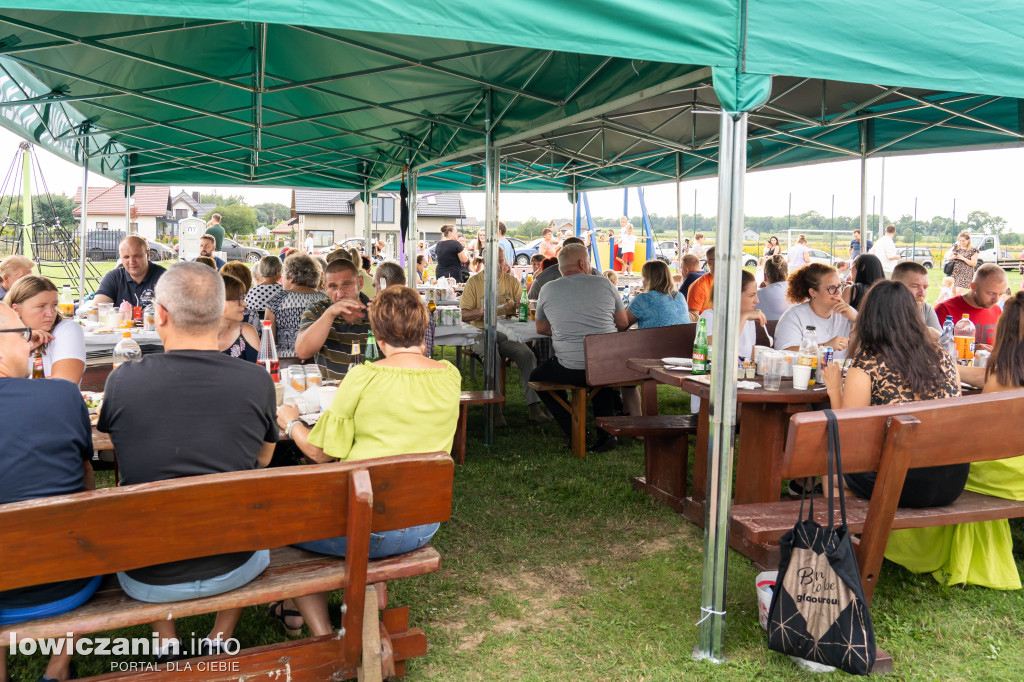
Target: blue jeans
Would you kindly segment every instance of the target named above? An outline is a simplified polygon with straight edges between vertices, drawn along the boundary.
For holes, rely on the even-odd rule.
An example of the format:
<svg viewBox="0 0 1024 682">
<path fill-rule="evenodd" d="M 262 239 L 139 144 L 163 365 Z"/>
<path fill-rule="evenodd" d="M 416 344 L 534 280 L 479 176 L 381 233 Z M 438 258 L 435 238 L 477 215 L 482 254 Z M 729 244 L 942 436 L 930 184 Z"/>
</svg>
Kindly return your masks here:
<svg viewBox="0 0 1024 682">
<path fill-rule="evenodd" d="M 224 593 L 242 586 L 250 582 L 260 575 L 270 564 L 270 550 L 259 550 L 254 553 L 250 559 L 236 569 L 213 578 L 169 585 L 152 585 L 140 582 L 130 577 L 124 572 L 117 572 L 118 581 L 125 593 L 139 601 L 159 603 L 180 601 L 205 597 Z"/>
<path fill-rule="evenodd" d="M 102 576 L 96 576 L 83 588 L 72 595 L 56 601 L 34 606 L 0 609 L 0 625 L 5 625 L 63 614 L 74 609 L 83 604 L 96 592 L 101 582 Z"/>
<path fill-rule="evenodd" d="M 440 523 L 431 523 L 402 529 L 370 534 L 369 559 L 379 559 L 413 551 L 422 547 L 428 543 L 439 529 Z M 317 553 L 335 556 L 345 556 L 347 538 L 343 536 L 295 544 L 294 546 Z"/>
</svg>

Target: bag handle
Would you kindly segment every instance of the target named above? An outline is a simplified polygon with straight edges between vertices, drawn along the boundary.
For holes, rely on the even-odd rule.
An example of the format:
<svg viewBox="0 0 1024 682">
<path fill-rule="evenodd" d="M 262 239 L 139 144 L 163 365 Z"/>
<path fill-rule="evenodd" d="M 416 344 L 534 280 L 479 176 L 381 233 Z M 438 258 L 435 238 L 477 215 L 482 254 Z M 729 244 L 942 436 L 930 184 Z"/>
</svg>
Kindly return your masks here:
<svg viewBox="0 0 1024 682">
<path fill-rule="evenodd" d="M 827 421 L 828 443 L 828 484 L 829 524 L 828 529 L 830 537 L 835 537 L 832 533 L 834 527 L 835 499 L 834 473 L 838 475 L 840 481 L 838 494 L 839 498 L 842 527 L 847 527 L 847 517 L 845 501 L 845 486 L 843 482 L 843 472 L 841 460 L 841 449 L 838 428 L 838 421 L 836 415 L 830 408 L 824 411 Z"/>
</svg>

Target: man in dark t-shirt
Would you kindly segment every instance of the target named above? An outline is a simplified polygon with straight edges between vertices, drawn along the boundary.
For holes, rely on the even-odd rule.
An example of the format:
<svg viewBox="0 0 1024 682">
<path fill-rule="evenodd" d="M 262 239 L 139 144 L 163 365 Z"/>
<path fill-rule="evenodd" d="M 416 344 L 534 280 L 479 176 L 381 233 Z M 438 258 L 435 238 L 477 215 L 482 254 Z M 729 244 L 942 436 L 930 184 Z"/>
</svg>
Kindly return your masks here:
<svg viewBox="0 0 1024 682">
<path fill-rule="evenodd" d="M 117 452 L 122 483 L 126 485 L 198 475 L 249 470 L 268 465 L 277 441 L 275 389 L 267 371 L 258 365 L 238 361 L 218 351 L 217 336 L 225 299 L 222 277 L 204 264 L 180 263 L 172 266 L 157 284 L 155 322 L 166 352 L 122 365 L 108 377 L 97 429 L 109 434 Z M 167 602 L 223 593 L 252 581 L 269 564 L 269 551 L 231 553 L 148 566 L 140 556 L 141 567 L 117 574 L 125 593 L 142 601 Z M 241 613 L 241 608 L 218 612 L 214 627 L 202 644 L 202 654 L 219 652 L 218 641 L 230 637 Z M 152 625 L 164 641 L 176 641 L 175 621 L 161 620 Z M 155 509 L 152 527 L 165 527 L 173 533 L 173 518 L 163 519 Z"/>
<path fill-rule="evenodd" d="M 221 215 L 217 213 L 214 213 L 206 227 L 206 233 L 212 235 L 215 240 L 215 251 L 222 251 L 222 245 L 225 234 L 224 228 L 221 225 Z"/>
<path fill-rule="evenodd" d="M 103 278 L 96 292 L 95 301 L 100 302 L 112 302 L 116 307 L 126 300 L 133 306 L 148 306 L 152 301 L 156 283 L 166 270 L 161 266 L 148 261 L 148 241 L 137 235 L 129 235 L 122 240 L 119 246 L 120 265 L 107 273 Z"/>
<path fill-rule="evenodd" d="M 684 278 L 680 287 L 680 292 L 686 297 L 690 287 L 694 282 L 707 272 L 700 268 L 700 259 L 695 255 L 686 253 L 683 257 L 680 273 Z"/>
<path fill-rule="evenodd" d="M 87 409 L 76 385 L 64 380 L 34 381 L 26 379 L 30 349 L 23 323 L 10 307 L 0 302 L 0 411 L 5 427 L 0 429 L 0 505 L 79 492 L 93 486 L 91 429 Z M 99 586 L 100 578 L 86 578 L 0 591 L 0 626 L 69 611 L 88 600 Z M 45 673 L 49 678 L 68 679 L 71 655 L 59 655 L 52 658 Z M 6 679 L 5 653 L 0 649 L 0 680 Z M 64 602 L 60 611 L 54 611 L 55 602 Z M 31 574 L 31 564 L 23 569 Z"/>
</svg>

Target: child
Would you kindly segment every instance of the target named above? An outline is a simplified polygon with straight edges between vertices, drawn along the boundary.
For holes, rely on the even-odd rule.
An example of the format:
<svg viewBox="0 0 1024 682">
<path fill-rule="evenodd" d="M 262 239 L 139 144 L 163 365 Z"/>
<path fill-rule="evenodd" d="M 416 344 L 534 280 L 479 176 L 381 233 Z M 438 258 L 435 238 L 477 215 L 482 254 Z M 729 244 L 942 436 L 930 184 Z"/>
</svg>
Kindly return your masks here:
<svg viewBox="0 0 1024 682">
<path fill-rule="evenodd" d="M 617 274 L 614 270 L 608 269 L 603 272 L 603 275 L 610 280 L 613 285 L 618 286 L 618 279 Z"/>
<path fill-rule="evenodd" d="M 953 297 L 953 291 L 954 279 L 949 276 L 943 278 L 942 283 L 942 288 L 935 305 Z"/>
</svg>

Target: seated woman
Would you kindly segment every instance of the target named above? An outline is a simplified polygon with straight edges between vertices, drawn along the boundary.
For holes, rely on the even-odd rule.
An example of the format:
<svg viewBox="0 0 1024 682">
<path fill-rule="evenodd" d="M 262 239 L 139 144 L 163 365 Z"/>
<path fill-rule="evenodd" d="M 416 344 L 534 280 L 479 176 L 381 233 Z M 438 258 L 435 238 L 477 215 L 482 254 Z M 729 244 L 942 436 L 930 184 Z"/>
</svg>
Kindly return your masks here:
<svg viewBox="0 0 1024 682">
<path fill-rule="evenodd" d="M 349 370 L 330 407 L 312 430 L 301 424 L 296 406 L 284 405 L 278 408 L 278 422 L 305 455 L 316 462 L 351 461 L 417 452 L 450 451 L 458 417 L 461 386 L 461 373 L 447 361 L 434 361 L 424 355 L 424 339 L 428 322 L 428 311 L 413 288 L 392 285 L 378 294 L 369 311 L 370 323 L 383 359 Z M 282 621 L 289 635 L 296 636 L 301 628 L 300 613 L 314 635 L 330 634 L 331 627 L 327 612 L 327 593 L 322 593 L 271 604 L 271 614 Z M 398 530 L 371 534 L 369 558 L 376 559 L 412 551 L 427 544 L 439 528 L 437 523 Z M 299 544 L 303 548 L 328 555 L 345 556 L 346 540 L 343 536 Z"/>
<path fill-rule="evenodd" d="M 795 305 L 784 312 L 778 322 L 774 337 L 774 349 L 798 351 L 807 326 L 815 326 L 818 345 L 833 348 L 836 359 L 845 359 L 853 320 L 857 320 L 857 311 L 850 307 L 841 297 L 842 290 L 839 276 L 834 268 L 819 263 L 811 263 L 790 274 L 787 298 Z"/>
<path fill-rule="evenodd" d="M 283 265 L 280 259 L 274 256 L 265 256 L 252 268 L 252 273 L 255 283 L 248 291 L 246 295 L 246 302 L 249 313 L 247 322 L 255 327 L 259 328 L 265 314 L 266 302 L 283 290 L 280 282 Z"/>
<path fill-rule="evenodd" d="M 765 326 L 767 322 L 765 314 L 757 308 L 759 292 L 754 275 L 747 270 L 743 270 L 741 274 L 741 305 L 740 310 L 739 355 L 745 359 L 751 359 L 753 355 L 753 349 L 756 343 L 756 323 Z M 712 344 L 712 332 L 715 309 L 711 308 L 702 312 L 698 319 L 705 319 L 708 336 L 708 343 Z"/>
<path fill-rule="evenodd" d="M 1014 556 L 1009 522 L 1004 519 L 928 528 L 892 531 L 885 553 L 886 558 L 916 573 L 932 572 L 933 577 L 942 584 L 974 584 L 996 589 L 1020 589 L 1022 585 Z M 991 393 L 1024 388 L 1024 292 L 1018 292 L 1007 301 L 998 322 L 992 354 L 985 368 L 959 367 L 963 380 L 984 386 L 982 393 Z M 1005 459 L 971 463 L 965 490 L 1012 500 L 1024 500 L 1024 455 Z"/>
<path fill-rule="evenodd" d="M 85 369 L 86 354 L 83 328 L 72 319 L 66 320 L 57 312 L 58 300 L 58 290 L 55 284 L 47 278 L 39 275 L 27 275 L 16 282 L 3 300 L 12 307 L 24 324 L 36 332 L 34 341 L 43 342 L 36 350 L 42 350 L 43 371 L 46 378 L 58 378 L 70 381 L 76 385 L 80 383 Z"/>
<path fill-rule="evenodd" d="M 779 320 L 784 312 L 789 309 L 793 304 L 786 299 L 789 273 L 787 261 L 783 256 L 777 254 L 767 258 L 764 263 L 764 285 L 758 292 L 758 301 L 756 309 L 764 313 L 767 320 Z"/>
<path fill-rule="evenodd" d="M 842 294 L 842 299 L 855 309 L 859 309 L 865 295 L 870 287 L 877 281 L 887 279 L 879 258 L 871 254 L 861 254 L 853 262 L 851 266 L 851 276 L 853 284 L 845 289 Z"/>
<path fill-rule="evenodd" d="M 265 321 L 271 321 L 279 357 L 286 358 L 295 357 L 294 345 L 303 312 L 314 302 L 327 300 L 326 294 L 319 290 L 321 282 L 321 267 L 313 258 L 299 251 L 288 256 L 284 263 L 284 273 L 282 279 L 282 291 L 268 300 L 266 304 Z"/>
<path fill-rule="evenodd" d="M 644 292 L 635 296 L 625 312 L 630 325 L 637 323 L 640 329 L 660 327 L 689 323 L 690 319 L 685 296 L 681 294 L 673 284 L 669 265 L 659 260 L 645 262 L 641 270 Z"/>
<path fill-rule="evenodd" d="M 913 295 L 900 281 L 884 280 L 876 283 L 865 296 L 851 341 L 849 356 L 853 359 L 844 384 L 839 364 L 833 362 L 822 372 L 832 409 L 893 404 L 960 396 L 960 382 L 955 363 L 938 344 L 930 339 Z M 912 469 L 908 471 L 898 506 L 915 508 L 941 506 L 955 501 L 963 491 L 969 468 L 967 464 Z M 855 473 L 844 476 L 847 486 L 857 497 L 870 499 L 876 477 L 874 473 Z"/>
<path fill-rule="evenodd" d="M 256 329 L 244 321 L 246 316 L 246 288 L 241 280 L 229 274 L 221 274 L 225 287 L 225 306 L 218 336 L 218 349 L 227 355 L 251 362 L 257 362 L 260 346 L 260 338 Z"/>
</svg>

